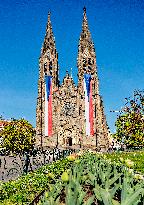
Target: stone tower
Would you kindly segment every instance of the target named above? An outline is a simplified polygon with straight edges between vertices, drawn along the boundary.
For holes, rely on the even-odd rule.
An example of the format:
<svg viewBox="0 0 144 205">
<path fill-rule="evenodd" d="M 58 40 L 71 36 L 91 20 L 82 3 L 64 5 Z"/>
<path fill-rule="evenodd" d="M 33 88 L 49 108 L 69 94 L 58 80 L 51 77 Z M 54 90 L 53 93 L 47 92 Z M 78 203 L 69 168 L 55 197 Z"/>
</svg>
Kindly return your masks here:
<svg viewBox="0 0 144 205">
<path fill-rule="evenodd" d="M 84 96 L 83 77 L 84 73 L 88 73 L 91 74 L 92 80 L 92 94 L 93 98 L 94 118 L 94 134 L 96 137 L 96 144 L 98 145 L 105 146 L 107 142 L 108 143 L 109 143 L 108 136 L 109 135 L 108 128 L 106 122 L 106 118 L 104 114 L 104 111 L 102 102 L 102 98 L 99 94 L 99 82 L 97 73 L 96 56 L 95 50 L 90 31 L 89 30 L 87 18 L 86 13 L 86 8 L 84 8 L 82 30 L 79 41 L 78 52 L 77 64 L 78 68 L 78 88 L 79 98 L 81 99 L 80 102 L 82 108 L 81 117 L 83 120 L 82 124 L 84 124 L 85 119 L 84 118 L 84 111 L 85 113 L 84 104 Z M 89 140 L 88 138 L 87 141 Z"/>
<path fill-rule="evenodd" d="M 38 98 L 37 99 L 36 122 L 36 132 L 38 143 L 44 146 L 80 146 L 88 147 L 92 146 L 98 148 L 103 147 L 108 150 L 109 144 L 109 133 L 105 115 L 104 116 L 104 111 L 102 98 L 99 93 L 99 85 L 97 73 L 96 59 L 96 55 L 94 46 L 88 24 L 86 13 L 86 8 L 84 8 L 82 27 L 82 31 L 80 35 L 78 50 L 77 64 L 78 70 L 78 86 L 75 85 L 71 75 L 70 77 L 67 71 L 66 76 L 65 76 L 61 85 L 59 85 L 58 55 L 56 49 L 55 44 L 50 18 L 50 13 L 48 16 L 48 22 L 44 41 L 39 62 Z M 52 121 L 53 136 L 45 136 L 44 132 L 45 122 L 44 118 L 45 114 L 44 105 L 45 107 L 45 81 L 44 79 L 45 75 L 52 76 Z M 93 120 L 93 131 L 88 136 L 86 133 L 86 120 L 85 115 L 86 111 L 85 106 L 86 102 L 85 102 L 84 77 L 87 73 L 90 77 L 91 89 L 91 116 Z"/>
<path fill-rule="evenodd" d="M 44 115 L 45 115 L 44 110 L 44 106 L 45 100 L 44 102 L 45 94 L 45 84 L 44 79 L 45 75 L 49 75 L 53 76 L 53 82 L 52 80 L 53 85 L 53 89 L 57 89 L 59 85 L 58 74 L 58 54 L 56 50 L 55 42 L 53 33 L 52 28 L 50 17 L 50 12 L 48 15 L 48 22 L 46 28 L 46 33 L 41 51 L 41 55 L 39 59 L 39 70 L 38 89 L 37 107 L 36 110 L 36 132 L 38 143 L 44 141 L 42 138 L 44 137 Z"/>
</svg>

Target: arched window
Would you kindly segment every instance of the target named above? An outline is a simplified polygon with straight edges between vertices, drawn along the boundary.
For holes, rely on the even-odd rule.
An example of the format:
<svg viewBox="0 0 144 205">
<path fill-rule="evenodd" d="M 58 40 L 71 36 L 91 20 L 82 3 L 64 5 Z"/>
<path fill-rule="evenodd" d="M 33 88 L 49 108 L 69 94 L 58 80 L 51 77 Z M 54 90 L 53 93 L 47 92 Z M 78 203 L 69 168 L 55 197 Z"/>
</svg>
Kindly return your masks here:
<svg viewBox="0 0 144 205">
<path fill-rule="evenodd" d="M 69 146 L 72 146 L 72 137 L 70 137 L 69 136 L 68 141 Z"/>
<path fill-rule="evenodd" d="M 86 66 L 86 62 L 87 62 L 85 58 L 83 58 L 83 65 L 84 69 Z"/>
<path fill-rule="evenodd" d="M 50 71 L 52 68 L 52 61 L 50 61 L 49 66 Z"/>
<path fill-rule="evenodd" d="M 52 74 L 52 61 L 50 61 L 49 66 L 49 70 L 51 76 Z"/>
<path fill-rule="evenodd" d="M 46 75 L 47 69 L 47 63 L 44 63 L 44 72 Z"/>
<path fill-rule="evenodd" d="M 91 65 L 92 65 L 91 60 L 91 58 L 88 58 L 88 64 Z"/>
</svg>

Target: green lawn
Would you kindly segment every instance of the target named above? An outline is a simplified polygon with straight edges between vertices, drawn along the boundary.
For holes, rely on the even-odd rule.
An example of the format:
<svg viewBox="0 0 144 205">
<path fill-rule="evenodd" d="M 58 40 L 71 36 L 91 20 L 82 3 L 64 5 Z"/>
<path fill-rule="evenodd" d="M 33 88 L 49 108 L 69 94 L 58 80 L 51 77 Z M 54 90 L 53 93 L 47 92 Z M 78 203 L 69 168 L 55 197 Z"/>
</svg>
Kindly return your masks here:
<svg viewBox="0 0 144 205">
<path fill-rule="evenodd" d="M 134 171 L 143 173 L 144 175 L 144 149 L 143 151 L 139 151 L 123 152 L 117 152 L 109 154 L 105 154 L 106 158 L 111 159 L 111 160 L 116 162 L 120 162 L 124 164 L 125 164 L 125 160 L 128 159 L 129 159 L 134 162 L 134 166 L 132 167 L 134 170 Z"/>
</svg>

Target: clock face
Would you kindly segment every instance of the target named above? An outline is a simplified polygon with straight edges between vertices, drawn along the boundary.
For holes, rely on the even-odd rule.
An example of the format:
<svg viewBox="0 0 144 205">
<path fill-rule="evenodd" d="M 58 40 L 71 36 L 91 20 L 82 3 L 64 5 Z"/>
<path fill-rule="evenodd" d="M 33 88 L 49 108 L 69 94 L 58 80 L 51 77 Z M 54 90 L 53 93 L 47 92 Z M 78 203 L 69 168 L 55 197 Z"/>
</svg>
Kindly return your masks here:
<svg viewBox="0 0 144 205">
<path fill-rule="evenodd" d="M 72 103 L 68 102 L 66 103 L 65 103 L 62 109 L 63 113 L 67 116 L 72 116 L 75 110 L 75 107 Z"/>
</svg>

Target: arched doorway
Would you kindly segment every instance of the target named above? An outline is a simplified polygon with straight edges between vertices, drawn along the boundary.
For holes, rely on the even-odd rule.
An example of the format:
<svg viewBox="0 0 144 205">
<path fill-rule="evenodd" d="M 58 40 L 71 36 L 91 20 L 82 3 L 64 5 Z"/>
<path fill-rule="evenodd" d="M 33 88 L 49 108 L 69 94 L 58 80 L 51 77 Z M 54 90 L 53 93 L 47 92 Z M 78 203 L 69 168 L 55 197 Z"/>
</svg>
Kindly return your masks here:
<svg viewBox="0 0 144 205">
<path fill-rule="evenodd" d="M 70 129 L 66 129 L 68 130 L 65 130 L 65 135 L 64 133 L 65 137 L 64 135 L 65 142 L 65 145 L 68 146 L 72 146 L 72 131 Z M 63 140 L 63 142 L 64 142 L 64 141 Z"/>
<path fill-rule="evenodd" d="M 69 146 L 72 146 L 72 137 L 69 137 L 68 140 Z"/>
</svg>

